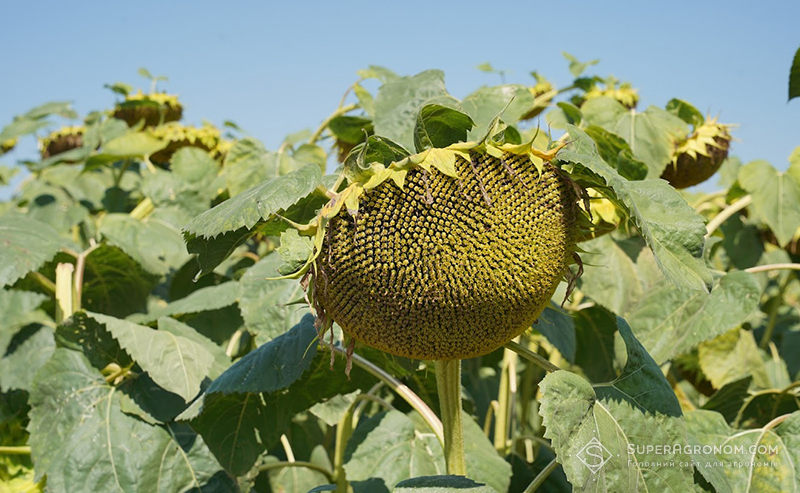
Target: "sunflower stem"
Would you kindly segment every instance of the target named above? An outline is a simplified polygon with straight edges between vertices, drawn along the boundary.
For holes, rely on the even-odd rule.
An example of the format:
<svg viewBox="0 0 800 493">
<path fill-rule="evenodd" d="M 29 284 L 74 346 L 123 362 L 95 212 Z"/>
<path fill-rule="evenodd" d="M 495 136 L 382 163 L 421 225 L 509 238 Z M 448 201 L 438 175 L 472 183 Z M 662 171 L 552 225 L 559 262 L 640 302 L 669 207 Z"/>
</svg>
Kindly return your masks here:
<svg viewBox="0 0 800 493">
<path fill-rule="evenodd" d="M 440 360 L 435 362 L 437 387 L 440 404 L 440 411 L 444 434 L 444 452 L 447 474 L 466 476 L 466 469 L 461 410 L 461 360 L 444 361 Z"/>
</svg>

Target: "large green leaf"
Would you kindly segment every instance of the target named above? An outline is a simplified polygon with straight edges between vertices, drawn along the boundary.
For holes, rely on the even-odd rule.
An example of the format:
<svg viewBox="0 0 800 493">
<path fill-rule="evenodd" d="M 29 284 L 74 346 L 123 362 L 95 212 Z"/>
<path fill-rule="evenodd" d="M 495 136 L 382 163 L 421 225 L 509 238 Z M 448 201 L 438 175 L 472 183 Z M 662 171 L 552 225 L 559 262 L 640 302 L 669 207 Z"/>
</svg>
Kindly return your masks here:
<svg viewBox="0 0 800 493">
<path fill-rule="evenodd" d="M 798 49 L 795 54 L 792 65 L 790 70 L 789 81 L 789 95 L 788 99 L 791 100 L 799 96 L 800 96 L 800 49 Z"/>
<path fill-rule="evenodd" d="M 417 414 L 409 416 L 397 411 L 391 411 L 380 413 L 359 424 L 348 444 L 344 466 L 349 480 L 365 480 L 371 478 L 380 478 L 391 489 L 401 481 L 420 476 L 430 476 L 444 474 L 446 469 L 441 445 Z M 463 414 L 463 424 L 467 473 L 470 478 L 488 485 L 497 491 L 507 492 L 510 479 L 511 467 L 497 453 L 481 429 L 471 416 Z"/>
<path fill-rule="evenodd" d="M 715 388 L 719 389 L 728 384 L 746 377 L 751 377 L 756 386 L 762 388 L 769 388 L 770 385 L 765 365 L 752 333 L 737 327 L 710 340 L 700 343 L 698 349 L 698 362 L 705 376 Z"/>
<path fill-rule="evenodd" d="M 585 253 L 581 254 L 584 265 L 584 272 L 580 279 L 581 290 L 599 304 L 615 313 L 624 314 L 644 296 L 646 288 L 646 276 L 640 274 L 640 263 L 646 263 L 646 258 L 653 259 L 637 249 L 628 242 L 617 240 L 608 235 L 604 235 L 582 244 Z M 642 269 L 647 269 L 647 264 Z M 633 253 L 629 250 L 633 247 Z"/>
<path fill-rule="evenodd" d="M 140 264 L 130 257 L 119 248 L 106 244 L 102 245 L 90 253 L 86 258 L 82 299 L 82 306 L 89 310 L 103 313 L 120 318 L 145 309 L 146 303 L 151 291 L 158 281 L 157 277 L 145 271 Z"/>
<path fill-rule="evenodd" d="M 681 421 L 674 417 L 645 413 L 624 401 L 600 399 L 590 384 L 579 376 L 565 371 L 557 371 L 546 376 L 540 385 L 542 396 L 540 411 L 546 431 L 544 436 L 551 440 L 558 459 L 575 491 L 666 491 L 685 492 L 693 489 L 691 468 L 677 466 L 682 462 L 687 465 L 690 459 L 682 450 L 686 440 Z M 665 454 L 656 454 L 654 449 L 648 452 L 646 445 L 672 445 L 681 444 L 680 452 L 671 449 Z"/>
<path fill-rule="evenodd" d="M 198 289 L 187 296 L 162 307 L 153 309 L 148 314 L 137 314 L 128 318 L 132 321 L 138 323 L 147 324 L 163 316 L 173 316 L 204 312 L 221 309 L 235 304 L 241 295 L 240 283 L 233 281 Z"/>
<path fill-rule="evenodd" d="M 268 471 L 269 479 L 269 484 L 272 491 L 278 491 L 282 493 L 309 493 L 316 487 L 327 484 L 329 480 L 327 476 L 318 471 L 310 469 L 298 467 L 283 467 L 279 469 L 272 469 Z M 314 449 L 308 461 L 330 471 L 331 467 L 326 450 L 320 445 Z M 268 456 L 262 463 L 267 464 L 278 462 L 278 458 L 274 456 Z"/>
<path fill-rule="evenodd" d="M 705 122 L 705 118 L 703 114 L 692 105 L 685 101 L 678 99 L 671 99 L 666 106 L 666 110 L 673 114 L 694 127 L 697 127 L 701 125 Z"/>
<path fill-rule="evenodd" d="M 526 87 L 518 84 L 509 84 L 490 87 L 482 87 L 464 98 L 462 102 L 462 107 L 473 119 L 475 126 L 469 134 L 469 140 L 478 140 L 486 134 L 493 120 L 499 115 L 505 122 L 518 122 L 535 107 L 535 97 Z"/>
<path fill-rule="evenodd" d="M 746 272 L 739 271 L 730 273 L 721 278 L 710 295 L 702 292 L 682 292 L 663 282 L 654 287 L 630 313 L 628 319 L 638 338 L 658 363 L 663 363 L 678 355 L 690 350 L 703 341 L 710 340 L 741 324 L 758 306 L 761 290 L 753 275 Z"/>
<path fill-rule="evenodd" d="M 252 138 L 248 137 L 235 142 L 232 148 L 226 154 L 222 177 L 231 196 L 237 195 L 252 187 L 253 183 L 258 183 L 281 176 L 301 168 L 304 163 L 293 158 L 290 154 L 283 152 L 268 152 L 260 142 Z"/>
<path fill-rule="evenodd" d="M 398 143 L 408 149 L 414 149 L 414 133 L 415 119 L 420 109 L 428 102 L 435 102 L 448 96 L 444 83 L 444 74 L 437 70 L 429 70 L 413 76 L 396 78 L 386 81 L 380 88 L 374 103 L 375 112 L 374 123 L 375 133 Z"/>
<path fill-rule="evenodd" d="M 87 312 L 88 316 L 105 326 L 106 330 L 118 341 L 120 345 L 155 382 L 165 389 L 182 397 L 188 402 L 199 393 L 201 384 L 208 375 L 215 357 L 199 343 L 181 336 L 177 336 L 170 332 L 157 330 L 105 315 Z"/>
<path fill-rule="evenodd" d="M 8 214 L 0 217 L 0 287 L 11 284 L 29 272 L 38 270 L 43 264 L 53 258 L 61 246 L 61 241 L 56 231 L 48 225 L 36 220 L 18 215 Z"/>
<path fill-rule="evenodd" d="M 640 180 L 645 178 L 648 173 L 647 165 L 634 157 L 632 152 L 627 142 L 619 136 L 600 127 L 595 125 L 590 125 L 585 130 L 588 135 L 593 139 L 597 146 L 599 153 L 603 160 L 616 169 L 625 178 L 631 180 Z"/>
<path fill-rule="evenodd" d="M 258 342 L 263 344 L 283 334 L 301 321 L 305 314 L 310 313 L 307 305 L 304 301 L 298 304 L 291 304 L 303 298 L 303 289 L 298 281 L 286 279 L 270 279 L 278 276 L 278 267 L 282 264 L 279 256 L 275 254 L 270 254 L 251 267 L 240 279 L 241 291 L 239 305 L 246 327 L 255 333 Z"/>
<path fill-rule="evenodd" d="M 627 359 L 625 366 L 619 377 L 607 384 L 595 384 L 595 390 L 600 398 L 625 400 L 644 412 L 674 416 L 682 415 L 680 405 L 669 383 L 664 376 L 660 368 L 637 339 L 624 319 L 617 317 L 616 321 L 618 330 L 626 347 Z"/>
<path fill-rule="evenodd" d="M 399 411 L 390 411 L 385 413 L 380 413 L 360 423 L 348 443 L 344 467 L 349 480 L 365 480 L 373 477 L 382 478 L 388 488 L 392 488 L 402 480 L 420 476 L 440 475 L 445 473 L 444 461 L 441 452 L 441 448 L 435 435 L 428 430 L 417 430 L 409 417 Z"/>
<path fill-rule="evenodd" d="M 623 138 L 629 144 L 634 156 L 646 164 L 648 168 L 647 178 L 658 178 L 671 160 L 675 142 L 688 135 L 688 127 L 684 121 L 666 110 L 653 106 L 648 107 L 644 112 L 629 110 L 613 98 L 600 97 L 587 100 L 581 108 L 585 121 L 591 125 L 597 125 Z"/>
<path fill-rule="evenodd" d="M 752 206 L 757 214 L 772 230 L 780 245 L 784 246 L 792 240 L 800 225 L 800 184 L 791 173 L 779 172 L 768 163 L 764 161 L 754 161 L 745 165 L 739 170 L 738 181 L 741 187 L 752 195 L 753 202 Z"/>
<path fill-rule="evenodd" d="M 781 422 L 775 422 L 762 428 L 739 430 L 731 428 L 719 413 L 701 410 L 686 413 L 685 422 L 690 444 L 694 447 L 711 448 L 711 459 L 697 468 L 703 473 L 703 468 L 711 468 L 719 470 L 727 477 L 731 491 L 746 493 L 752 492 L 781 491 L 796 491 L 800 480 L 800 412 L 796 412 L 783 418 Z"/>
<path fill-rule="evenodd" d="M 88 316 L 85 311 L 79 311 L 58 326 L 56 330 L 56 340 L 58 346 L 81 352 L 84 356 L 96 369 L 101 370 L 111 363 L 115 364 L 121 368 L 131 366 L 133 362 L 130 355 L 121 347 L 119 343 L 107 329 L 105 325 Z"/>
<path fill-rule="evenodd" d="M 233 393 L 270 393 L 287 387 L 299 378 L 310 366 L 317 352 L 315 341 L 317 336 L 312 315 L 306 315 L 301 322 L 290 331 L 249 353 L 237 362 L 218 378 L 211 383 L 206 392 L 210 394 L 217 392 L 226 394 Z"/>
<path fill-rule="evenodd" d="M 576 342 L 576 336 L 575 325 L 573 320 L 569 313 L 562 311 L 558 306 L 551 302 L 542 313 L 533 328 L 547 338 L 548 341 L 570 362 L 575 362 Z"/>
<path fill-rule="evenodd" d="M 193 219 L 184 229 L 187 240 L 196 237 L 213 238 L 223 233 L 239 230 L 241 228 L 253 228 L 259 221 L 271 218 L 274 214 L 286 209 L 314 191 L 322 182 L 322 175 L 318 165 L 309 164 L 294 172 L 260 183 Z"/>
<path fill-rule="evenodd" d="M 158 320 L 158 330 L 171 333 L 173 335 L 187 339 L 202 346 L 213 358 L 213 362 L 208 372 L 207 377 L 212 380 L 218 378 L 230 365 L 231 361 L 230 357 L 226 354 L 224 349 L 191 327 L 174 319 L 167 317 L 160 317 Z"/>
<path fill-rule="evenodd" d="M 77 118 L 77 114 L 71 107 L 71 102 L 48 102 L 33 108 L 24 114 L 15 117 L 12 122 L 4 127 L 0 133 L 0 142 L 20 137 L 34 132 L 37 130 L 50 124 L 47 117 L 55 115 L 71 119 Z"/>
<path fill-rule="evenodd" d="M 32 292 L 2 289 L 0 292 L 0 311 L 3 315 L 0 319 L 0 355 L 4 355 L 13 336 L 24 326 L 30 323 L 41 322 L 48 318 L 42 311 L 36 309 L 43 303 L 46 298 L 44 295 Z"/>
<path fill-rule="evenodd" d="M 616 315 L 599 306 L 594 306 L 575 312 L 574 317 L 577 344 L 575 362 L 584 372 L 592 382 L 606 382 L 615 379 L 617 375 L 615 368 L 616 355 L 615 351 Z"/>
<path fill-rule="evenodd" d="M 113 491 L 136 492 L 179 491 L 206 486 L 217 491 L 234 491 L 235 487 L 209 452 L 202 439 L 183 426 L 153 426 L 121 412 L 120 395 L 114 387 L 110 387 L 82 354 L 63 348 L 58 350 L 37 375 L 31 394 L 30 442 L 38 480 L 46 474 L 48 489 L 55 491 Z"/>
<path fill-rule="evenodd" d="M 0 391 L 5 392 L 15 389 L 30 390 L 35 374 L 52 356 L 55 346 L 52 329 L 44 326 L 38 326 L 33 334 L 28 335 L 22 342 L 10 349 L 0 360 Z"/>
<path fill-rule="evenodd" d="M 466 141 L 468 132 L 475 124 L 470 116 L 458 110 L 438 104 L 430 104 L 423 107 L 418 114 L 414 131 L 414 145 L 417 152 L 432 148 L 443 148 L 455 143 Z"/>
<path fill-rule="evenodd" d="M 149 134 L 141 132 L 130 132 L 130 133 L 120 136 L 106 143 L 103 147 L 102 154 L 116 158 L 149 156 L 165 148 L 167 143 Z"/>
<path fill-rule="evenodd" d="M 206 394 L 177 419 L 190 419 L 192 428 L 201 433 L 209 447 L 222 464 L 234 475 L 241 475 L 249 470 L 264 450 L 275 445 L 281 434 L 286 433 L 295 414 L 306 410 L 315 404 L 326 400 L 336 395 L 350 393 L 358 389 L 365 391 L 373 386 L 376 381 L 372 376 L 355 368 L 349 378 L 345 374 L 345 361 L 339 357 L 331 371 L 329 353 L 317 353 L 308 370 L 287 388 L 271 393 L 235 393 L 225 394 L 221 392 Z M 287 359 L 285 363 L 290 366 L 294 363 Z"/>
<path fill-rule="evenodd" d="M 580 164 L 602 177 L 628 209 L 634 222 L 652 250 L 659 267 L 668 279 L 679 287 L 697 290 L 708 290 L 711 284 L 711 276 L 703 261 L 703 253 L 705 230 L 703 218 L 694 211 L 677 192 L 665 182 L 660 180 L 628 181 L 600 158 L 594 143 L 585 132 L 569 124 L 567 128 L 573 142 L 558 154 L 558 159 Z"/>
<path fill-rule="evenodd" d="M 150 273 L 158 275 L 165 275 L 185 264 L 189 259 L 182 236 L 176 228 L 165 222 L 151 219 L 145 222 L 136 219 L 127 214 L 108 214 L 103 218 L 99 231 L 112 244 L 120 248 Z"/>
</svg>

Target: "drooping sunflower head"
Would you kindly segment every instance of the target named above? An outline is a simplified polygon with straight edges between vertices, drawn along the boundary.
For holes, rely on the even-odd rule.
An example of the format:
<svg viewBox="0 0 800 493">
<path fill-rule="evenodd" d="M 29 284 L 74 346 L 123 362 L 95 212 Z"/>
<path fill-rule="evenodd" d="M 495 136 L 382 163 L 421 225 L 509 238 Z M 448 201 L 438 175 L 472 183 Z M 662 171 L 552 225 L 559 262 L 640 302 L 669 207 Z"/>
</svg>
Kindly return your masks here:
<svg viewBox="0 0 800 493">
<path fill-rule="evenodd" d="M 375 187 L 352 185 L 334 199 L 340 209 L 329 221 L 314 269 L 313 290 L 318 316 L 338 323 L 347 335 L 370 346 L 404 357 L 441 360 L 471 357 L 489 353 L 520 334 L 536 320 L 549 301 L 573 257 L 577 237 L 576 194 L 567 177 L 548 162 L 536 163 L 528 153 L 492 152 L 477 148 L 455 152 L 451 167 L 423 166 L 405 167 L 397 163 L 376 173 L 386 178 Z M 441 163 L 446 149 L 431 149 L 423 162 Z"/>
<path fill-rule="evenodd" d="M 661 176 L 673 186 L 680 189 L 696 185 L 703 182 L 712 176 L 718 169 L 727 156 L 732 138 L 730 131 L 731 125 L 721 124 L 717 122 L 716 118 L 707 118 L 705 122 L 695 127 L 694 131 L 686 138 L 676 143 L 671 162 L 667 166 Z"/>
<path fill-rule="evenodd" d="M 199 128 L 194 126 L 186 126 L 176 122 L 171 122 L 148 130 L 148 134 L 167 142 L 166 147 L 150 156 L 151 162 L 162 164 L 168 163 L 174 153 L 179 149 L 185 147 L 198 147 L 208 152 L 215 158 L 224 155 L 232 144 L 223 138 L 219 129 L 211 124 L 205 124 Z"/>
<path fill-rule="evenodd" d="M 164 93 L 158 93 L 144 94 L 140 91 L 126 95 L 125 101 L 118 104 L 114 112 L 114 117 L 125 121 L 132 127 L 142 120 L 150 127 L 169 122 L 178 121 L 182 116 L 182 106 L 179 102 L 177 96 Z"/>
<path fill-rule="evenodd" d="M 86 130 L 85 126 L 65 126 L 58 130 L 39 140 L 39 147 L 41 158 L 43 159 L 83 146 L 83 136 Z"/>
<path fill-rule="evenodd" d="M 10 152 L 16 145 L 19 139 L 15 138 L 11 138 L 0 143 L 0 156 Z"/>
</svg>

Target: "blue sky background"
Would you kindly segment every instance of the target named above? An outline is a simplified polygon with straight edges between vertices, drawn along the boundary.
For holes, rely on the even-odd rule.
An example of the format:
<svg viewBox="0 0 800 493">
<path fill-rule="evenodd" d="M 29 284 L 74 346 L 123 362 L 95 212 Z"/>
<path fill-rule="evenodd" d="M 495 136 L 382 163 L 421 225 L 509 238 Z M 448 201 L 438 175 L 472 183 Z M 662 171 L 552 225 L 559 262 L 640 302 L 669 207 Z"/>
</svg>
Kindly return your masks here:
<svg viewBox="0 0 800 493">
<path fill-rule="evenodd" d="M 0 46 L 4 46 L 0 82 L 0 127 L 37 104 L 53 100 L 72 100 L 79 113 L 112 107 L 115 96 L 102 85 L 120 80 L 147 89 L 148 82 L 136 74 L 139 66 L 170 78 L 158 87 L 179 94 L 189 123 L 234 121 L 271 148 L 276 148 L 285 135 L 307 127 L 314 128 L 335 108 L 344 90 L 356 79 L 356 70 L 375 63 L 407 76 L 429 68 L 444 69 L 449 92 L 461 98 L 482 84 L 499 84 L 498 76 L 477 71 L 476 65 L 487 61 L 508 72 L 507 82 L 532 83 L 529 71 L 536 69 L 559 85 L 572 80 L 560 52 L 567 51 L 582 60 L 600 58 L 594 72 L 632 82 L 640 91 L 640 110 L 652 104 L 662 106 L 673 97 L 685 99 L 724 122 L 739 123 L 732 152 L 743 160 L 764 159 L 785 170 L 789 153 L 799 144 L 800 100 L 787 104 L 788 71 L 795 51 L 800 45 L 800 1 L 714 1 L 526 2 L 509 0 L 493 8 L 488 2 L 356 1 L 208 2 L 4 1 Z M 0 163 L 10 164 L 35 154 L 35 142 L 30 137 L 12 153 L 0 158 Z M 0 197 L 8 197 L 9 190 L 0 190 Z"/>
</svg>

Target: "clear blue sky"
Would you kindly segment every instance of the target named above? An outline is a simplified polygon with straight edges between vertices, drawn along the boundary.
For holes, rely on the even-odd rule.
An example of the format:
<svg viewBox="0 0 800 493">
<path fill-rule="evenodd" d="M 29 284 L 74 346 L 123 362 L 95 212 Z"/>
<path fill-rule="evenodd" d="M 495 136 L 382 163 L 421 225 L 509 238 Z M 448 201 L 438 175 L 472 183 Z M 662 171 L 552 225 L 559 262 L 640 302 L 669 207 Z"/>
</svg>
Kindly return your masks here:
<svg viewBox="0 0 800 493">
<path fill-rule="evenodd" d="M 335 108 L 344 90 L 356 79 L 355 71 L 370 64 L 383 65 L 405 75 L 431 68 L 444 69 L 449 92 L 461 98 L 480 85 L 499 83 L 497 76 L 479 72 L 474 66 L 486 61 L 508 71 L 508 82 L 532 83 L 529 71 L 535 69 L 561 85 L 571 79 L 561 52 L 570 52 L 582 60 L 601 58 L 595 72 L 633 82 L 640 91 L 640 109 L 652 104 L 663 106 L 672 96 L 685 99 L 724 122 L 739 123 L 732 152 L 744 160 L 765 159 L 784 170 L 789 153 L 800 143 L 800 99 L 787 104 L 787 81 L 791 60 L 800 43 L 800 1 L 725 1 L 526 2 L 509 0 L 491 8 L 488 2 L 354 1 L 209 2 L 23 1 L 4 1 L 0 46 L 4 46 L 0 82 L 0 127 L 37 104 L 52 100 L 72 100 L 79 113 L 111 107 L 114 97 L 102 84 L 121 80 L 147 89 L 147 81 L 135 74 L 139 66 L 170 78 L 159 87 L 180 95 L 188 122 L 233 120 L 272 149 L 277 147 L 285 134 L 315 126 Z M 13 153 L 0 158 L 0 163 L 10 164 L 36 152 L 31 138 Z"/>
</svg>

